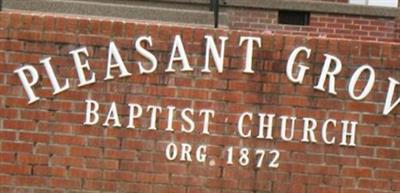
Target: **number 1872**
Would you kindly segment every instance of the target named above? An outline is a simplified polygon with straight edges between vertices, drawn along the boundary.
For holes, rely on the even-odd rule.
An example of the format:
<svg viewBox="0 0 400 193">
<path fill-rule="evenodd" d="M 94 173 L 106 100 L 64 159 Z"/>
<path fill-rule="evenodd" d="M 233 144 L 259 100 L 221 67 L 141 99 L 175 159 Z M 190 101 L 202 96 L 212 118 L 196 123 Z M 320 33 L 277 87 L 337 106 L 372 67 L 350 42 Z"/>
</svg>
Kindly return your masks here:
<svg viewBox="0 0 400 193">
<path fill-rule="evenodd" d="M 240 148 L 239 150 L 239 154 L 238 163 L 242 166 L 246 166 L 250 164 L 252 158 L 256 160 L 256 167 L 259 168 L 263 167 L 264 162 L 267 162 L 269 168 L 278 168 L 279 166 L 279 162 L 280 152 L 277 150 L 270 150 L 258 149 L 252 150 L 248 148 Z M 229 165 L 233 165 L 234 163 L 234 148 L 230 146 L 227 150 L 227 162 L 225 162 Z"/>
</svg>

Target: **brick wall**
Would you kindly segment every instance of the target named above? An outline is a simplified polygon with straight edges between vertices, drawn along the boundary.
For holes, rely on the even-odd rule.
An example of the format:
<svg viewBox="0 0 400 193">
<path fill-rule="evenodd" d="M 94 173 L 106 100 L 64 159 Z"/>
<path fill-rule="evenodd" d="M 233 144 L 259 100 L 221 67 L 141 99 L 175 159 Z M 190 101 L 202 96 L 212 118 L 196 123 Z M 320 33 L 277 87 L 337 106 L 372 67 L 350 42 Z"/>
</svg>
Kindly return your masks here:
<svg viewBox="0 0 400 193">
<path fill-rule="evenodd" d="M 345 39 L 358 40 L 381 41 L 391 42 L 398 41 L 397 22 L 394 18 L 386 18 L 362 16 L 316 13 L 312 12 L 310 15 L 310 24 L 306 26 L 296 25 L 290 25 L 278 24 L 278 11 L 274 10 L 260 10 L 238 9 L 234 9 L 229 12 L 230 18 L 229 27 L 233 29 L 240 29 L 256 31 L 263 31 L 271 33 L 315 36 L 332 37 Z"/>
<path fill-rule="evenodd" d="M 5 193 L 90 193 L 94 192 L 143 193 L 219 193 L 223 192 L 260 193 L 384 193 L 400 191 L 400 150 L 398 107 L 388 116 L 382 116 L 383 103 L 387 90 L 389 76 L 399 79 L 399 44 L 286 35 L 273 35 L 255 32 L 229 31 L 105 19 L 2 12 L 0 16 L 0 137 L 0 192 Z M 346 119 L 359 122 L 356 138 L 356 147 L 311 143 L 290 142 L 252 138 L 246 139 L 237 136 L 236 122 L 240 114 L 244 111 L 303 117 L 315 117 L 319 123 L 327 119 Z M 179 111 L 190 106 L 195 109 L 208 108 L 216 110 L 216 116 L 210 123 L 210 135 L 201 135 L 199 130 L 189 134 L 179 131 L 167 132 L 163 129 L 154 131 L 148 130 L 149 114 L 138 121 L 140 129 L 104 127 L 100 124 L 83 127 L 86 98 L 97 100 L 100 104 L 101 120 L 104 120 L 108 105 L 115 100 L 120 113 L 122 123 L 126 124 L 128 117 L 127 103 L 135 102 L 144 105 L 176 106 Z M 281 152 L 278 168 L 256 168 L 254 157 L 249 166 L 239 167 L 235 156 L 235 165 L 227 165 L 224 160 L 228 146 L 234 147 L 236 155 L 239 148 L 246 147 L 253 149 L 277 149 Z M 212 73 L 200 73 L 204 60 L 204 34 L 228 36 L 224 73 L 219 75 L 213 67 Z M 363 101 L 357 102 L 350 99 L 347 93 L 347 82 L 352 72 L 362 64 L 369 64 L 376 70 L 377 78 L 373 92 Z M 313 85 L 320 73 L 324 53 L 335 55 L 343 61 L 343 70 L 337 79 L 337 96 L 314 90 Z M 208 160 L 215 160 L 215 164 L 194 162 L 168 161 L 164 155 L 164 150 L 169 142 L 208 145 Z M 301 85 L 292 84 L 286 77 L 285 68 L 289 53 L 298 46 L 306 46 L 312 49 L 312 56 L 306 62 L 311 68 Z M 139 35 L 152 35 L 154 44 L 151 50 L 159 58 L 160 65 L 155 73 L 148 75 L 138 74 L 137 61 L 146 61 L 132 49 L 133 42 Z M 69 51 L 84 46 L 88 47 L 91 69 L 96 72 L 97 82 L 89 87 L 77 88 L 78 80 Z M 165 69 L 174 37 L 181 34 L 194 72 L 165 73 Z M 132 73 L 131 77 L 104 81 L 108 45 L 111 40 L 115 42 L 128 69 Z M 19 80 L 13 70 L 30 63 L 40 71 L 40 83 L 33 88 L 41 100 L 31 105 L 27 105 L 27 98 Z M 242 73 L 245 49 L 237 47 L 240 35 L 261 36 L 262 48 L 254 50 L 254 74 Z M 52 65 L 61 82 L 66 78 L 70 79 L 71 89 L 56 96 L 52 96 L 52 88 L 44 69 L 39 60 L 46 56 L 53 56 Z M 165 128 L 167 116 L 165 110 L 157 124 L 158 128 Z M 339 131 L 331 130 L 330 135 L 340 135 Z M 301 136 L 301 131 L 296 129 L 295 136 Z M 178 128 L 180 121 L 174 121 L 174 127 Z M 248 127 L 257 127 L 257 123 Z"/>
</svg>

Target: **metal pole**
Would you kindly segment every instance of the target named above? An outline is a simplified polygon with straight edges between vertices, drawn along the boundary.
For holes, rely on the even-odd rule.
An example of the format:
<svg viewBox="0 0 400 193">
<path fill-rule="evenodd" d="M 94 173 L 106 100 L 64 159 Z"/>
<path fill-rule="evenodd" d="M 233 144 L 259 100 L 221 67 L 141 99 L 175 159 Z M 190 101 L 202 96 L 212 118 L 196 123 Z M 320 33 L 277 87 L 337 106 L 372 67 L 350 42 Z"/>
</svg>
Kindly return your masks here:
<svg viewBox="0 0 400 193">
<path fill-rule="evenodd" d="M 219 20 L 219 0 L 214 0 L 214 6 L 213 4 L 214 12 L 214 27 L 217 28 L 218 28 Z"/>
</svg>

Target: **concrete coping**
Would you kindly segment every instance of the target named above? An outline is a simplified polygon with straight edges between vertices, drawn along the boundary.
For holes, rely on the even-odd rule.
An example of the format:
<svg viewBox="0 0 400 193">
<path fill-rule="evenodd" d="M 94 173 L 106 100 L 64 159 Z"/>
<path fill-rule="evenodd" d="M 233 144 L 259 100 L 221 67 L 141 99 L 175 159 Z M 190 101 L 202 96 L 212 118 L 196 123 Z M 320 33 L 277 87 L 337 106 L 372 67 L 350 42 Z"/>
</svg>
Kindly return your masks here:
<svg viewBox="0 0 400 193">
<path fill-rule="evenodd" d="M 384 17 L 394 18 L 398 17 L 399 13 L 399 9 L 397 8 L 386 7 L 372 6 L 356 5 L 343 3 L 325 2 L 310 1 L 304 0 L 220 0 L 221 5 L 226 7 L 247 8 L 267 9 L 280 10 L 306 11 L 324 13 L 342 14 L 367 16 Z M 205 4 L 209 4 L 210 0 L 157 0 L 163 2 L 190 3 Z"/>
<path fill-rule="evenodd" d="M 399 17 L 399 9 L 395 8 L 372 6 L 354 5 L 343 3 L 322 2 L 299 0 L 220 0 L 220 4 L 224 7 L 229 8 L 247 8 L 258 9 L 281 10 L 306 11 L 324 13 L 354 15 L 379 17 L 394 18 Z M 177 3 L 190 5 L 190 4 L 206 6 L 210 3 L 210 0 L 113 0 L 55 0 L 55 2 L 65 2 L 81 4 L 85 2 L 106 2 L 118 5 L 129 4 L 129 2 L 142 2 L 151 3 L 149 1 L 161 3 Z M 24 10 L 30 10 L 31 6 L 33 11 L 36 3 L 22 3 L 27 1 L 17 0 L 3 0 L 3 4 L 10 5 L 18 3 L 23 4 Z M 119 11 L 117 9 L 124 9 L 124 7 L 118 6 L 113 6 L 112 8 L 114 13 Z M 18 9 L 18 7 L 13 7 L 13 9 Z"/>
</svg>

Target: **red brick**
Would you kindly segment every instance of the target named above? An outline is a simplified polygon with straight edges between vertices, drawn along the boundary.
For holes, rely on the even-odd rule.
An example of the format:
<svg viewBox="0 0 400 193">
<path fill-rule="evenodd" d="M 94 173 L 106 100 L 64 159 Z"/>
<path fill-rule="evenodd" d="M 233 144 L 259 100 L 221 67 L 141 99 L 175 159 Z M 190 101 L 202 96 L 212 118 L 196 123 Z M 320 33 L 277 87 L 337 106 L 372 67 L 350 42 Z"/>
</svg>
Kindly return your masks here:
<svg viewBox="0 0 400 193">
<path fill-rule="evenodd" d="M 102 172 L 96 169 L 90 169 L 84 168 L 86 169 L 80 168 L 72 168 L 74 167 L 70 168 L 69 173 L 72 177 L 76 177 L 88 179 L 100 179 L 102 176 Z"/>
<path fill-rule="evenodd" d="M 64 146 L 46 145 L 41 145 L 39 144 L 35 147 L 37 155 L 38 154 L 43 154 L 58 155 L 62 155 L 60 156 L 66 155 L 67 149 L 68 148 Z"/>
<path fill-rule="evenodd" d="M 17 176 L 15 180 L 15 184 L 18 186 L 47 186 L 48 184 L 48 180 L 46 178 L 34 176 Z"/>
<path fill-rule="evenodd" d="M 53 176 L 64 177 L 66 173 L 66 169 L 62 167 L 57 167 L 39 166 L 34 166 L 33 170 L 33 174 L 41 176 Z"/>
<path fill-rule="evenodd" d="M 364 145 L 377 146 L 383 146 L 387 147 L 392 145 L 393 142 L 392 141 L 390 138 L 379 137 L 369 136 L 364 136 L 366 137 L 362 137 L 362 141 L 360 142 Z"/>
<path fill-rule="evenodd" d="M 3 142 L 2 141 L 1 146 L 2 151 L 21 152 L 32 152 L 33 148 L 33 145 L 29 143 L 23 143 L 7 142 Z"/>
<path fill-rule="evenodd" d="M 1 132 L 0 133 L 0 140 L 9 140 L 9 141 L 17 139 L 16 138 L 16 133 L 12 131 L 3 131 Z"/>
<path fill-rule="evenodd" d="M 375 180 L 365 179 L 361 179 L 359 183 L 359 187 L 361 188 L 378 189 L 384 189 L 389 190 L 390 188 L 390 182 L 386 180 L 379 180 L 373 179 Z"/>
<path fill-rule="evenodd" d="M 22 164 L 40 164 L 44 165 L 48 164 L 49 160 L 48 156 L 43 156 L 28 154 L 19 154 L 17 158 L 17 162 L 21 163 Z"/>
<path fill-rule="evenodd" d="M 86 143 L 86 141 L 84 137 L 78 136 L 72 136 L 60 135 L 56 135 L 52 137 L 52 142 L 55 144 L 59 144 L 76 145 L 85 145 Z"/>
<path fill-rule="evenodd" d="M 102 153 L 100 148 L 83 147 L 79 147 L 73 146 L 70 150 L 71 156 L 76 156 L 81 157 L 79 156 L 86 157 L 100 157 L 100 156 Z"/>
<path fill-rule="evenodd" d="M 10 174 L 25 175 L 29 175 L 31 172 L 31 168 L 30 166 L 22 165 L 21 166 L 17 165 L 5 164 L 0 164 L 0 172 L 3 174 Z"/>
<path fill-rule="evenodd" d="M 9 185 L 13 184 L 13 178 L 12 176 L 8 176 L 0 175 L 0 185 Z"/>
<path fill-rule="evenodd" d="M 125 181 L 130 182 L 134 180 L 135 178 L 135 174 L 130 172 L 122 171 L 106 171 L 104 174 L 104 178 L 111 181 Z"/>
<path fill-rule="evenodd" d="M 116 184 L 111 182 L 105 181 L 99 181 L 87 180 L 83 186 L 83 189 L 90 190 L 110 191 L 113 192 L 116 190 L 117 186 Z"/>
<path fill-rule="evenodd" d="M 67 156 L 69 157 L 61 156 L 53 156 L 51 159 L 52 164 L 62 166 L 71 166 L 82 167 L 84 164 L 84 159 L 80 157 L 73 157 Z"/>
<path fill-rule="evenodd" d="M 106 150 L 105 155 L 106 158 L 119 159 L 124 159 L 131 160 L 136 158 L 136 153 L 132 151 L 126 150 Z"/>
<path fill-rule="evenodd" d="M 119 164 L 117 160 L 103 160 L 93 159 L 89 159 L 85 161 L 88 168 L 106 169 L 117 169 Z"/>
<path fill-rule="evenodd" d="M 49 135 L 45 134 L 28 133 L 20 133 L 19 138 L 20 140 L 30 142 L 31 142 L 48 143 L 49 141 Z"/>
<path fill-rule="evenodd" d="M 370 177 L 372 176 L 372 172 L 371 169 L 367 168 L 343 168 L 342 170 L 342 174 L 346 176 L 359 177 Z"/>
<path fill-rule="evenodd" d="M 64 179 L 52 178 L 50 181 L 50 187 L 59 188 L 77 189 L 79 189 L 81 186 L 81 180 L 75 179 L 74 180 L 68 179 Z"/>
</svg>

